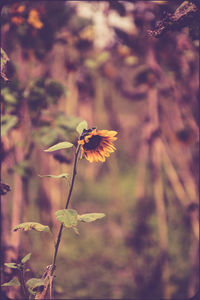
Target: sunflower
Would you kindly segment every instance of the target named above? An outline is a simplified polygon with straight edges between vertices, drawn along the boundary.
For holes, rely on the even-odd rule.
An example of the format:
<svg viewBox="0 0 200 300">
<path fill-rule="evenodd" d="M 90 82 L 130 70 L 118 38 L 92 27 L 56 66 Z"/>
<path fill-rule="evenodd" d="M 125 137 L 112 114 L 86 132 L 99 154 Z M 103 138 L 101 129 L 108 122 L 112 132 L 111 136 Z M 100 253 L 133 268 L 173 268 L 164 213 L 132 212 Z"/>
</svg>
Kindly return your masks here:
<svg viewBox="0 0 200 300">
<path fill-rule="evenodd" d="M 105 157 L 109 157 L 111 152 L 114 152 L 115 148 L 112 142 L 118 139 L 114 136 L 118 133 L 116 131 L 102 130 L 98 130 L 94 127 L 91 129 L 87 129 L 89 130 L 84 129 L 82 133 L 78 142 L 79 145 L 81 145 L 81 159 L 83 156 L 90 162 L 96 162 L 100 161 L 103 162 L 105 161 Z"/>
</svg>

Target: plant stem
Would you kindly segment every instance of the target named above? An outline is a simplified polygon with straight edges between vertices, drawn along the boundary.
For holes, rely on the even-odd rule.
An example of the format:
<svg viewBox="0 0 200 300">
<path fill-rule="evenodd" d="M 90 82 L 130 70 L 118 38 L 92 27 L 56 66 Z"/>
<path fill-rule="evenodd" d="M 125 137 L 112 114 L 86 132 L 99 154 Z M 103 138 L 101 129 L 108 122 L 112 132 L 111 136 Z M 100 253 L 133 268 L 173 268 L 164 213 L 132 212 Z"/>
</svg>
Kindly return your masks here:
<svg viewBox="0 0 200 300">
<path fill-rule="evenodd" d="M 24 277 L 24 270 L 22 269 L 20 269 L 21 285 L 22 289 L 25 299 L 29 299 L 29 297 L 27 293 L 25 282 Z"/>
<path fill-rule="evenodd" d="M 80 145 L 79 145 L 76 150 L 74 161 L 73 172 L 72 181 L 71 179 L 70 189 L 68 194 L 67 201 L 65 207 L 65 209 L 67 209 L 69 204 L 72 192 L 75 179 L 75 177 L 77 173 L 76 169 L 77 167 L 77 162 L 78 156 L 80 149 Z M 57 242 L 56 242 L 54 255 L 52 267 L 51 274 L 52 276 L 54 272 L 56 267 L 56 260 L 59 246 L 61 239 L 62 232 L 63 228 L 63 224 L 61 224 L 60 227 L 59 234 L 58 232 Z"/>
</svg>

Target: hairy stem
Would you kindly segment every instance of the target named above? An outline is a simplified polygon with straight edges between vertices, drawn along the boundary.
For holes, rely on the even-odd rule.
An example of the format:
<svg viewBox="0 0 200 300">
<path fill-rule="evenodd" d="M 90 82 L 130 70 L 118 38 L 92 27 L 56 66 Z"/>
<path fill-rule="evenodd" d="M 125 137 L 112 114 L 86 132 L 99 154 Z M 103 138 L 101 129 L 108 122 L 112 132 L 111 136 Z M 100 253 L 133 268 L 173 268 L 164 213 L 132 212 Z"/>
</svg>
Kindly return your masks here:
<svg viewBox="0 0 200 300">
<path fill-rule="evenodd" d="M 72 178 L 68 195 L 67 200 L 65 207 L 65 209 L 67 209 L 69 204 L 73 188 L 76 174 L 78 172 L 76 171 L 77 165 L 78 156 L 80 149 L 80 145 L 79 145 L 76 150 L 74 161 L 73 171 L 73 175 Z M 56 243 L 55 248 L 54 256 L 52 266 L 51 276 L 54 272 L 56 267 L 56 261 L 58 250 L 60 244 L 62 233 L 63 227 L 63 223 L 62 225 L 61 223 L 59 232 L 58 234 Z"/>
</svg>

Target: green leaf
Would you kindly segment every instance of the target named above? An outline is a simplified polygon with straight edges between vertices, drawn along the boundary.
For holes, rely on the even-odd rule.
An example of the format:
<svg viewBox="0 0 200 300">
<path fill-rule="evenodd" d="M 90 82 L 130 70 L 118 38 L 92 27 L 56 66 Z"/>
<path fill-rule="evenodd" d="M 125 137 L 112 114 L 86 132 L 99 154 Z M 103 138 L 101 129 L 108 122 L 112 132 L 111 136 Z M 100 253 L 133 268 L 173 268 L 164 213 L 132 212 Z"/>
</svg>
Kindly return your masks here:
<svg viewBox="0 0 200 300">
<path fill-rule="evenodd" d="M 98 55 L 97 60 L 98 64 L 100 65 L 106 62 L 110 57 L 110 53 L 108 51 L 104 51 L 102 52 Z"/>
<path fill-rule="evenodd" d="M 14 227 L 13 231 L 17 231 L 21 230 L 24 231 L 33 230 L 41 232 L 41 231 L 45 231 L 49 232 L 50 231 L 49 226 L 46 226 L 36 222 L 24 222 L 26 223 L 22 223 Z"/>
<path fill-rule="evenodd" d="M 42 178 L 44 177 L 57 178 L 55 179 L 63 178 L 67 178 L 68 179 L 69 178 L 69 174 L 65 173 L 63 173 L 59 175 L 37 175 Z"/>
<path fill-rule="evenodd" d="M 8 79 L 4 71 L 5 70 L 5 66 L 6 64 L 9 60 L 9 59 L 5 51 L 1 48 L 1 76 L 6 82 Z"/>
<path fill-rule="evenodd" d="M 5 286 L 20 286 L 20 283 L 17 277 L 14 277 L 14 278 L 10 280 L 10 281 L 5 283 L 1 285 L 2 287 Z"/>
<path fill-rule="evenodd" d="M 12 268 L 17 269 L 18 267 L 19 266 L 15 263 L 4 263 L 4 265 L 10 268 Z"/>
<path fill-rule="evenodd" d="M 28 253 L 21 261 L 23 264 L 27 262 L 30 258 L 31 257 L 31 253 Z"/>
<path fill-rule="evenodd" d="M 49 148 L 43 151 L 47 152 L 50 152 L 59 150 L 73 147 L 73 144 L 69 142 L 62 142 L 57 144 L 56 144 Z"/>
<path fill-rule="evenodd" d="M 1 118 L 1 136 L 2 136 L 6 135 L 8 131 L 14 127 L 17 123 L 18 122 L 18 118 L 16 116 L 12 115 L 2 115 Z"/>
<path fill-rule="evenodd" d="M 30 162 L 27 160 L 22 160 L 24 161 L 19 161 L 15 166 L 14 164 L 13 170 L 17 173 L 22 177 L 28 177 L 31 173 Z"/>
<path fill-rule="evenodd" d="M 86 59 L 84 63 L 86 66 L 87 67 L 91 69 L 96 69 L 98 66 L 98 64 L 95 60 L 91 59 Z"/>
<path fill-rule="evenodd" d="M 3 97 L 5 102 L 6 102 L 12 105 L 12 104 L 16 104 L 17 102 L 17 100 L 16 93 L 10 90 L 10 89 L 6 87 L 1 90 L 1 94 Z"/>
<path fill-rule="evenodd" d="M 61 222 L 67 228 L 71 228 L 77 225 L 78 217 L 77 211 L 72 209 L 62 209 L 64 210 L 59 210 L 55 212 L 57 220 Z"/>
<path fill-rule="evenodd" d="M 86 214 L 78 215 L 78 221 L 87 222 L 92 222 L 98 219 L 100 219 L 106 216 L 105 215 L 104 213 L 88 213 Z"/>
<path fill-rule="evenodd" d="M 1 48 L 1 70 L 2 68 L 6 63 L 8 60 L 9 62 L 9 59 L 5 51 Z"/>
<path fill-rule="evenodd" d="M 85 120 L 81 122 L 80 122 L 76 128 L 76 131 L 81 135 L 83 131 L 83 130 L 88 128 L 88 125 L 86 121 Z"/>
<path fill-rule="evenodd" d="M 40 278 L 32 278 L 30 279 L 29 279 L 26 283 L 29 289 L 33 290 L 37 288 L 45 285 L 45 280 Z"/>
</svg>

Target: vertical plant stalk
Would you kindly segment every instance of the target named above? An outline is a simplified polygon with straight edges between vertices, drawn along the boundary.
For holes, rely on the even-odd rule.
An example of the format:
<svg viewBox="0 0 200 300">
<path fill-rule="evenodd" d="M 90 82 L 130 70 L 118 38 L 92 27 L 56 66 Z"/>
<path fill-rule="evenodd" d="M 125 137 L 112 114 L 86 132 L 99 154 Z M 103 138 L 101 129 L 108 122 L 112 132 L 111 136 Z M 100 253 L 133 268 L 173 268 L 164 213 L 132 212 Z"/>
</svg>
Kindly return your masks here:
<svg viewBox="0 0 200 300">
<path fill-rule="evenodd" d="M 24 277 L 24 269 L 20 269 L 20 278 L 22 290 L 25 298 L 23 299 L 29 299 L 29 298 L 26 288 Z"/>
<path fill-rule="evenodd" d="M 72 178 L 68 195 L 66 205 L 65 204 L 65 209 L 67 209 L 69 204 L 73 188 L 76 174 L 77 174 L 77 162 L 80 149 L 80 145 L 79 144 L 76 150 L 74 161 L 73 172 Z M 61 239 L 63 227 L 63 223 L 62 225 L 61 223 L 59 232 L 57 238 L 57 240 L 55 245 L 55 249 L 53 261 L 52 266 L 51 272 L 51 276 L 53 276 L 54 270 L 55 272 L 56 264 L 56 260 L 59 247 Z"/>
</svg>

